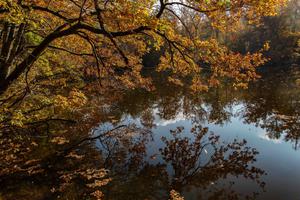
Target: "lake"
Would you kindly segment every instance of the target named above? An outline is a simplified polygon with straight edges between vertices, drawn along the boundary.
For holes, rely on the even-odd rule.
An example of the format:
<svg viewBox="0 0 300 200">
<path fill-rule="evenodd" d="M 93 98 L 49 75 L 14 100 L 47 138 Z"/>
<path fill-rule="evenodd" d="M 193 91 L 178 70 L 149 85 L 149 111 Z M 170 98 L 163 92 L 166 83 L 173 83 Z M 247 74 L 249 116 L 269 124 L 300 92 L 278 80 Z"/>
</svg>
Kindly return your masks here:
<svg viewBox="0 0 300 200">
<path fill-rule="evenodd" d="M 0 194 L 6 199 L 85 199 L 82 191 L 85 187 L 81 181 L 68 187 L 67 193 L 64 189 L 74 173 L 82 174 L 81 168 L 106 168 L 111 181 L 101 188 L 105 199 L 140 200 L 169 199 L 169 192 L 173 189 L 180 193 L 186 200 L 211 199 L 253 199 L 300 200 L 300 143 L 300 99 L 299 70 L 292 69 L 278 72 L 265 72 L 263 78 L 249 85 L 248 90 L 241 90 L 231 87 L 229 82 L 196 95 L 185 87 L 177 86 L 167 82 L 165 76 L 154 74 L 155 91 L 147 91 L 142 89 L 130 90 L 116 90 L 92 95 L 89 104 L 76 115 L 79 122 L 74 127 L 54 125 L 49 127 L 57 126 L 57 130 L 47 130 L 53 135 L 43 136 L 33 135 L 32 138 L 39 138 L 33 143 L 36 148 L 32 152 L 33 162 L 42 160 L 43 173 L 38 173 L 39 168 L 30 168 L 31 176 L 9 175 L 0 182 L 1 187 Z M 64 140 L 59 140 L 52 144 L 54 135 L 64 135 L 69 141 L 73 153 L 64 158 L 56 157 L 50 153 L 64 148 Z M 80 140 L 89 135 L 93 140 Z M 69 160 L 72 156 L 76 160 Z"/>
<path fill-rule="evenodd" d="M 111 171 L 113 179 L 111 183 L 105 188 L 104 192 L 107 199 L 167 199 L 168 191 L 175 189 L 187 200 L 199 199 L 300 199 L 300 158 L 299 154 L 300 120 L 300 88 L 296 81 L 299 76 L 298 71 L 290 71 L 285 73 L 276 73 L 269 75 L 254 83 L 246 90 L 236 90 L 226 85 L 211 89 L 208 93 L 192 94 L 185 89 L 178 86 L 171 85 L 161 80 L 156 80 L 156 90 L 152 92 L 137 90 L 126 93 L 112 105 L 107 106 L 105 111 L 112 122 L 101 123 L 93 129 L 93 134 L 101 137 L 95 143 L 98 150 L 102 155 L 105 167 Z M 108 134 L 102 133 L 119 125 L 128 125 L 125 132 L 123 128 Z"/>
</svg>

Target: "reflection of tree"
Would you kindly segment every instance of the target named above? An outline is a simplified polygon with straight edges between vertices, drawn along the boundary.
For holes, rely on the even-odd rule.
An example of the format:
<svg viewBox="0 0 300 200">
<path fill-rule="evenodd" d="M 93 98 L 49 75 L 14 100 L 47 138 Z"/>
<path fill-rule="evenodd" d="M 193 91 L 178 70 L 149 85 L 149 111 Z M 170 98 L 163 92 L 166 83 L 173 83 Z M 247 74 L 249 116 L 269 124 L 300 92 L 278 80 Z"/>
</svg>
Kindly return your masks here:
<svg viewBox="0 0 300 200">
<path fill-rule="evenodd" d="M 115 102 L 118 117 L 128 113 L 135 118 L 139 118 L 143 124 L 150 128 L 155 126 L 154 121 L 154 108 L 157 108 L 157 115 L 162 119 L 168 120 L 176 118 L 179 113 L 183 113 L 185 117 L 195 123 L 206 122 L 222 125 L 229 122 L 233 116 L 241 117 L 245 123 L 253 123 L 267 130 L 268 137 L 277 139 L 284 135 L 286 141 L 290 141 L 294 143 L 295 148 L 299 148 L 298 140 L 300 136 L 299 132 L 300 126 L 299 118 L 300 114 L 300 95 L 299 90 L 295 84 L 297 71 L 292 70 L 283 73 L 290 74 L 283 76 L 277 73 L 271 74 L 267 77 L 251 85 L 248 91 L 236 91 L 228 85 L 211 89 L 208 93 L 198 94 L 192 94 L 185 88 L 166 83 L 164 79 L 158 78 L 154 82 L 156 88 L 155 92 L 147 92 L 143 90 L 138 90 L 124 94 L 122 98 Z M 237 102 L 244 105 L 238 113 L 233 113 L 232 108 Z M 111 114 L 114 115 L 114 109 Z"/>
<path fill-rule="evenodd" d="M 298 150 L 299 146 L 298 141 L 300 137 L 300 101 L 299 103 L 300 95 L 299 90 L 293 83 L 294 80 L 293 75 L 283 77 L 283 76 L 276 77 L 276 73 L 274 76 L 270 77 L 270 79 L 262 80 L 257 83 L 253 85 L 249 93 L 244 96 L 244 109 L 240 114 L 246 123 L 254 123 L 259 126 L 265 129 L 269 138 L 278 139 L 283 135 L 286 141 L 290 141 L 294 143 L 294 148 Z"/>
<path fill-rule="evenodd" d="M 116 171 L 120 171 L 125 169 L 130 170 L 136 170 L 145 163 L 144 158 L 146 155 L 146 144 L 153 140 L 152 136 L 152 132 L 146 129 L 139 128 L 134 125 L 131 125 L 126 128 L 111 132 L 112 131 L 105 132 L 105 134 L 101 134 L 97 136 L 99 140 L 99 149 L 104 160 L 104 168 L 112 169 Z"/>
<path fill-rule="evenodd" d="M 38 166 L 36 174 L 25 174 L 11 178 L 14 176 L 6 176 L 11 181 L 9 185 L 13 184 L 16 179 L 19 183 L 9 191 L 5 191 L 7 195 L 20 192 L 23 184 L 19 182 L 25 183 L 32 180 L 41 180 L 38 185 L 32 184 L 40 190 L 43 197 L 49 195 L 52 197 L 63 194 L 65 198 L 77 199 L 81 199 L 86 197 L 93 192 L 92 188 L 87 187 L 100 182 L 93 183 L 90 177 L 101 178 L 106 185 L 109 180 L 109 184 L 100 188 L 107 199 L 167 199 L 170 190 L 176 188 L 179 192 L 185 187 L 192 185 L 200 189 L 210 189 L 209 195 L 213 195 L 215 199 L 230 195 L 236 193 L 233 188 L 228 195 L 228 188 L 212 188 L 211 183 L 227 177 L 231 175 L 238 176 L 240 175 L 251 179 L 258 180 L 263 171 L 256 168 L 249 168 L 250 164 L 254 162 L 257 152 L 252 149 L 245 146 L 245 142 L 239 142 L 235 141 L 229 144 L 221 144 L 217 135 L 208 135 L 208 129 L 197 126 L 190 131 L 193 138 L 180 137 L 183 133 L 183 129 L 179 128 L 171 132 L 172 138 L 163 138 L 162 141 L 164 145 L 161 150 L 154 148 L 152 153 L 158 158 L 159 162 L 151 162 L 153 158 L 149 158 L 147 148 L 153 139 L 152 133 L 147 129 L 131 125 L 112 131 L 102 132 L 97 129 L 94 133 L 93 140 L 83 139 L 74 139 L 60 146 L 63 153 L 50 153 L 44 158 L 37 160 L 35 164 Z M 103 172 L 101 168 L 110 169 L 109 175 L 112 179 L 103 179 Z M 83 145 L 87 142 L 97 140 L 97 150 L 91 145 Z M 173 168 L 174 174 L 170 173 L 169 165 Z M 52 147 L 48 144 L 48 148 L 58 149 L 58 147 Z M 30 191 L 30 186 L 24 190 Z M 37 196 L 31 199 L 38 199 Z"/>
<path fill-rule="evenodd" d="M 181 137 L 184 128 L 180 127 L 171 132 L 173 139 L 162 138 L 162 139 L 166 145 L 165 148 L 161 149 L 161 153 L 165 162 L 170 164 L 174 173 L 172 177 L 172 186 L 179 190 L 185 185 L 194 186 L 202 190 L 210 187 L 212 182 L 214 183 L 223 178 L 224 179 L 230 176 L 242 176 L 257 181 L 263 188 L 263 183 L 259 181 L 259 177 L 264 173 L 261 169 L 251 166 L 255 162 L 255 157 L 258 153 L 256 150 L 246 146 L 246 141 L 239 142 L 235 139 L 232 143 L 226 144 L 220 144 L 219 136 L 211 134 L 207 137 L 208 129 L 200 126 L 195 126 L 191 131 L 194 137 L 195 138 Z M 210 191 L 210 195 L 214 194 L 215 200 L 218 195 L 218 199 L 223 195 L 232 195 L 233 191 L 227 194 L 225 189 L 222 193 L 220 188 L 216 188 L 215 192 Z"/>
<path fill-rule="evenodd" d="M 248 91 L 242 92 L 220 86 L 204 94 L 191 94 L 182 87 L 171 85 L 164 85 L 164 82 L 158 81 L 155 92 L 149 92 L 142 90 L 116 93 L 113 97 L 109 93 L 97 98 L 93 98 L 90 108 L 83 108 L 84 118 L 79 126 L 66 128 L 62 125 L 58 124 L 50 126 L 49 132 L 58 137 L 63 136 L 70 142 L 62 145 L 51 144 L 52 138 L 45 135 L 40 139 L 36 136 L 42 132 L 42 126 L 28 131 L 21 141 L 13 135 L 1 135 L 2 144 L 0 154 L 0 159 L 7 161 L 0 163 L 0 180 L 1 192 L 6 195 L 19 194 L 23 190 L 30 193 L 40 191 L 34 199 L 50 195 L 51 197 L 63 193 L 71 199 L 82 199 L 90 190 L 85 184 L 84 172 L 89 175 L 87 170 L 93 168 L 99 170 L 104 167 L 110 170 L 109 176 L 113 179 L 103 190 L 107 199 L 167 199 L 171 188 L 181 192 L 189 186 L 196 188 L 199 192 L 199 199 L 205 198 L 218 199 L 235 199 L 239 197 L 232 184 L 224 185 L 222 181 L 236 176 L 250 179 L 258 182 L 262 186 L 259 177 L 263 174 L 262 170 L 252 167 L 257 153 L 254 149 L 247 147 L 245 141 L 234 141 L 228 144 L 221 143 L 220 138 L 213 134 L 209 134 L 207 129 L 199 127 L 194 127 L 188 135 L 182 128 L 171 131 L 171 135 L 167 136 L 160 141 L 153 141 L 155 137 L 149 130 L 155 126 L 155 114 L 166 120 L 175 119 L 179 112 L 196 124 L 208 122 L 222 125 L 230 120 L 233 115 L 231 108 L 235 103 L 243 103 L 243 108 L 235 115 L 241 117 L 245 123 L 254 123 L 267 131 L 268 137 L 276 139 L 284 136 L 286 141 L 294 142 L 296 149 L 300 146 L 298 142 L 300 135 L 300 90 L 290 83 L 293 79 L 287 76 L 283 79 L 274 77 L 270 80 L 262 80 L 252 85 Z M 99 123 L 111 122 L 109 126 L 117 126 L 124 117 L 129 115 L 139 121 L 138 126 L 132 126 L 112 132 L 95 131 L 98 137 L 96 150 L 93 145 L 81 145 L 64 157 L 58 156 L 54 152 L 74 143 L 83 137 L 87 137 L 86 132 Z M 148 148 L 152 142 L 156 144 L 163 144 L 160 151 L 154 148 L 149 156 Z M 71 180 L 63 192 L 57 191 L 71 176 Z M 69 196 L 74 190 L 79 195 L 75 197 Z M 17 148 L 25 154 L 19 156 Z M 28 152 L 29 156 L 25 155 L 27 149 L 35 149 Z M 56 188 L 55 193 L 51 192 L 51 188 Z M 3 172 L 4 168 L 11 171 Z M 63 139 L 56 142 L 63 143 Z M 61 180 L 62 174 L 65 179 Z"/>
<path fill-rule="evenodd" d="M 99 135 L 99 147 L 101 154 L 101 156 L 104 160 L 104 164 L 105 168 L 110 170 L 113 178 L 110 185 L 103 190 L 106 199 L 115 199 L 113 200 L 122 199 L 122 200 L 129 199 L 159 199 L 163 194 L 157 191 L 164 191 L 164 188 L 168 188 L 168 182 L 167 175 L 164 164 L 151 165 L 147 160 L 147 146 L 153 139 L 152 133 L 148 129 L 140 128 L 134 125 L 132 125 L 127 128 L 107 134 Z"/>
<path fill-rule="evenodd" d="M 222 125 L 226 122 L 229 122 L 233 114 L 232 113 L 228 108 L 231 107 L 234 101 L 234 95 L 233 88 L 231 88 L 227 86 L 219 86 L 221 87 L 211 89 L 211 91 L 209 91 L 208 95 L 205 96 L 205 102 L 208 108 L 207 115 L 208 115 L 208 119 L 207 119 L 209 122 L 217 124 Z"/>
<path fill-rule="evenodd" d="M 266 117 L 261 125 L 261 127 L 265 129 L 267 132 L 267 136 L 272 139 L 280 139 L 283 134 L 284 136 L 285 141 L 294 143 L 294 149 L 297 150 L 300 146 L 298 143 L 300 136 L 300 114 L 296 113 L 292 115 L 288 115 L 276 113 Z"/>
<path fill-rule="evenodd" d="M 0 197 L 7 200 L 14 199 L 34 200 L 43 199 L 55 199 L 59 197 L 62 199 L 85 199 L 95 195 L 101 195 L 100 188 L 111 180 L 107 178 L 107 171 L 102 168 L 101 158 L 98 152 L 90 145 L 78 146 L 74 147 L 72 144 L 64 143 L 66 139 L 55 140 L 55 143 L 50 142 L 45 145 L 45 141 L 39 141 L 33 137 L 28 139 L 24 142 L 20 143 L 18 138 L 13 138 L 6 140 L 2 138 L 8 145 L 11 150 L 0 154 L 1 160 L 6 162 L 0 164 L 0 182 L 1 192 Z M 5 160 L 9 155 L 11 158 Z M 4 149 L 1 146 L 1 151 Z M 24 138 L 28 136 L 21 136 Z"/>
<path fill-rule="evenodd" d="M 143 126 L 150 129 L 156 127 L 156 124 L 154 122 L 155 118 L 154 116 L 153 109 L 147 108 L 149 109 L 144 110 L 141 115 L 141 118 L 140 119 Z"/>
<path fill-rule="evenodd" d="M 204 148 L 210 143 L 201 143 L 202 138 L 207 134 L 207 129 L 201 130 L 196 136 L 191 145 L 190 140 L 187 138 L 180 139 L 180 135 L 184 128 L 179 126 L 177 129 L 171 132 L 174 138 L 173 140 L 170 140 L 165 137 L 162 138 L 162 140 L 167 146 L 163 149 L 160 150 L 164 160 L 168 163 L 169 161 L 174 171 L 174 181 L 177 183 L 184 183 L 186 178 L 190 176 L 194 175 L 200 166 L 198 163 L 203 151 L 208 151 Z M 199 167 L 196 166 L 199 165 Z"/>
<path fill-rule="evenodd" d="M 183 113 L 185 117 L 190 119 L 194 122 L 203 122 L 208 121 L 217 124 L 223 124 L 229 121 L 232 114 L 228 109 L 233 103 L 235 92 L 231 89 L 227 89 L 224 87 L 217 88 L 212 90 L 207 93 L 199 94 L 194 94 L 189 91 L 188 88 L 178 86 L 170 84 L 164 78 L 158 77 L 154 80 L 155 88 L 156 88 L 154 92 L 148 92 L 144 90 L 137 90 L 124 93 L 121 93 L 122 98 L 114 102 L 114 108 L 111 113 L 113 115 L 122 116 L 122 114 L 131 115 L 132 117 L 141 119 L 143 123 L 149 127 L 153 126 L 153 110 L 156 109 L 157 113 L 154 113 L 162 119 L 167 120 L 175 119 L 180 113 Z"/>
<path fill-rule="evenodd" d="M 103 137 L 101 137 L 101 144 L 109 144 L 115 150 L 106 151 L 102 150 L 102 158 L 110 161 L 106 163 L 106 168 L 111 170 L 113 179 L 111 183 L 104 191 L 105 195 L 107 199 L 162 199 L 166 199 L 170 190 L 173 189 L 180 191 L 186 187 L 195 186 L 200 191 L 208 189 L 211 190 L 208 194 L 218 198 L 235 196 L 237 200 L 241 196 L 232 188 L 221 188 L 210 184 L 221 180 L 225 180 L 231 176 L 242 176 L 245 178 L 255 180 L 263 187 L 263 183 L 260 182 L 260 176 L 264 173 L 262 170 L 252 166 L 258 153 L 256 150 L 246 146 L 246 141 L 237 142 L 236 140 L 231 143 L 226 144 L 220 142 L 219 136 L 212 134 L 208 134 L 208 129 L 200 126 L 196 126 L 190 130 L 193 138 L 181 137 L 184 129 L 181 127 L 171 131 L 171 138 L 167 137 L 161 138 L 164 145 L 162 149 L 152 149 L 159 162 L 152 162 L 145 147 L 149 144 L 150 140 L 132 135 L 118 133 Z"/>
<path fill-rule="evenodd" d="M 174 85 L 167 83 L 165 79 L 161 77 L 157 77 L 154 81 L 156 90 L 153 92 L 148 92 L 144 90 L 136 90 L 124 93 L 124 90 L 120 93 L 119 98 L 115 100 L 107 116 L 116 116 L 117 121 L 125 115 L 131 115 L 134 119 L 139 119 L 144 126 L 148 128 L 155 127 L 154 121 L 155 114 L 164 120 L 170 120 L 175 119 L 179 114 L 183 114 L 185 118 L 190 119 L 194 123 L 205 123 L 207 122 L 215 124 L 222 125 L 229 122 L 233 116 L 240 117 L 247 123 L 255 124 L 266 130 L 268 137 L 277 139 L 284 135 L 286 141 L 293 142 L 296 149 L 299 148 L 298 140 L 300 136 L 299 132 L 300 126 L 299 120 L 300 112 L 300 105 L 299 101 L 300 97 L 299 89 L 295 85 L 297 70 L 292 70 L 283 73 L 288 74 L 284 76 L 277 73 L 271 74 L 267 77 L 251 85 L 248 91 L 235 91 L 229 84 L 212 89 L 206 93 L 200 94 L 193 94 L 189 92 L 187 88 Z M 233 113 L 232 107 L 236 104 L 242 104 L 243 107 L 237 113 Z"/>
</svg>

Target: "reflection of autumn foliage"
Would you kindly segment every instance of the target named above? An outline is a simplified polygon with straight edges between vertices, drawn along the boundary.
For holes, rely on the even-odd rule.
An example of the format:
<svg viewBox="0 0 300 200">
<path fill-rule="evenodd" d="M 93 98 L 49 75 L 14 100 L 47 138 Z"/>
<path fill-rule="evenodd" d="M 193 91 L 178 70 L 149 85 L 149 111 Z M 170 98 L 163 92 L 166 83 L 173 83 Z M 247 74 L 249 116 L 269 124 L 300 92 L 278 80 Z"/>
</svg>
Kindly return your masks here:
<svg viewBox="0 0 300 200">
<path fill-rule="evenodd" d="M 1 145 L 0 158 L 2 162 L 0 164 L 0 179 L 1 193 L 0 197 L 6 199 L 39 199 L 50 198 L 54 199 L 60 197 L 64 199 L 78 199 L 94 197 L 97 199 L 102 199 L 103 195 L 101 191 L 102 187 L 109 183 L 111 179 L 107 177 L 108 171 L 101 168 L 99 164 L 103 167 L 101 158 L 96 150 L 89 145 L 83 145 L 82 141 L 89 142 L 89 139 L 77 141 L 79 139 L 70 138 L 68 143 L 64 137 L 55 137 L 45 144 L 42 139 L 38 139 L 31 135 L 19 135 L 23 140 L 17 137 L 1 137 Z"/>
<path fill-rule="evenodd" d="M 43 170 L 40 169 L 38 164 L 39 160 L 37 159 L 28 159 L 26 156 L 32 152 L 33 147 L 37 145 L 34 141 L 31 140 L 27 137 L 22 137 L 23 141 L 21 143 L 18 139 L 14 138 L 9 138 L 1 137 L 0 144 L 1 145 L 0 156 L 1 163 L 0 164 L 0 177 L 6 174 L 8 174 L 18 172 L 24 172 L 29 174 L 33 174 L 42 172 Z"/>
<path fill-rule="evenodd" d="M 263 79 L 251 85 L 250 89 L 246 91 L 237 91 L 225 84 L 216 88 L 212 88 L 206 93 L 199 95 L 189 93 L 184 87 L 168 84 L 157 76 L 154 80 L 156 89 L 153 93 L 142 90 L 137 90 L 123 94 L 122 98 L 116 100 L 114 106 L 119 109 L 111 110 L 112 115 L 120 116 L 125 113 L 136 119 L 141 119 L 141 122 L 149 127 L 153 126 L 154 120 L 153 115 L 156 114 L 163 120 L 174 120 L 178 115 L 182 114 L 185 118 L 197 123 L 201 122 L 203 123 L 207 122 L 215 124 L 222 125 L 230 122 L 233 117 L 240 117 L 248 124 L 255 124 L 266 130 L 269 138 L 277 139 L 283 136 L 285 141 L 294 143 L 294 147 L 299 148 L 299 127 L 300 105 L 298 99 L 300 98 L 298 85 L 296 86 L 296 78 L 300 76 L 298 70 L 294 69 L 287 72 L 288 76 L 283 76 L 277 73 L 271 74 Z M 232 110 L 238 104 L 243 107 L 236 112 Z M 155 114 L 153 108 L 157 109 Z"/>
<path fill-rule="evenodd" d="M 186 137 L 184 138 L 180 138 L 180 134 L 183 132 L 183 127 L 178 127 L 177 129 L 171 132 L 174 138 L 172 141 L 164 137 L 163 136 L 162 140 L 166 145 L 165 149 L 161 149 L 161 151 L 163 158 L 166 162 L 170 162 L 173 168 L 174 172 L 174 180 L 179 183 L 183 183 L 185 178 L 194 174 L 197 169 L 193 170 L 196 165 L 197 165 L 201 155 L 204 151 L 208 151 L 204 148 L 210 143 L 206 143 L 200 142 L 207 133 L 208 129 L 204 129 L 200 130 L 199 134 L 195 135 L 195 140 L 190 143 L 190 139 Z"/>
<path fill-rule="evenodd" d="M 107 134 L 100 134 L 98 138 L 98 142 L 100 143 L 99 148 L 100 151 L 104 160 L 104 166 L 109 167 L 116 170 L 132 169 L 136 169 L 140 166 L 144 164 L 144 158 L 146 155 L 146 145 L 149 141 L 153 140 L 152 136 L 152 132 L 146 129 L 140 128 L 133 124 L 133 125 L 126 126 L 126 128 L 111 132 L 107 132 Z"/>
<path fill-rule="evenodd" d="M 191 131 L 193 138 L 181 137 L 185 130 L 181 127 L 171 131 L 172 138 L 165 137 L 161 139 L 166 146 L 160 150 L 154 149 L 154 155 L 147 159 L 148 156 L 146 148 L 151 140 L 148 139 L 150 132 L 145 132 L 146 135 L 141 136 L 130 134 L 133 130 L 128 131 L 122 130 L 123 135 L 117 132 L 107 135 L 103 135 L 100 140 L 102 156 L 106 163 L 105 166 L 114 173 L 112 183 L 104 193 L 110 196 L 108 199 L 157 199 L 168 196 L 167 192 L 174 188 L 180 192 L 185 186 L 195 186 L 201 190 L 212 189 L 211 183 L 220 181 L 231 176 L 239 176 L 256 181 L 262 188 L 264 184 L 260 180 L 260 176 L 263 175 L 264 171 L 251 165 L 256 161 L 255 158 L 258 153 L 256 150 L 246 146 L 246 141 L 240 142 L 236 140 L 227 144 L 221 142 L 219 136 L 212 134 L 208 134 L 208 129 L 200 126 L 195 126 Z M 237 199 L 241 196 L 232 188 L 228 193 L 228 189 L 216 188 L 209 194 L 219 198 L 223 196 Z M 163 162 L 155 164 L 151 163 L 151 159 L 158 159 L 155 157 L 161 157 Z M 169 174 L 168 164 L 170 164 L 174 173 Z M 175 193 L 170 196 L 176 197 Z"/>
<path fill-rule="evenodd" d="M 295 84 L 295 80 L 299 72 L 295 70 L 291 70 L 288 72 L 289 76 L 283 76 L 279 74 L 275 74 L 267 79 L 259 81 L 259 82 L 252 86 L 251 93 L 244 96 L 245 105 L 244 109 L 240 113 L 246 123 L 253 123 L 265 129 L 269 138 L 276 139 L 283 137 L 285 141 L 294 143 L 294 148 L 299 149 L 300 125 L 300 107 L 299 96 L 300 98 L 299 88 Z"/>
<path fill-rule="evenodd" d="M 172 188 L 182 195 L 189 186 L 196 188 L 200 194 L 199 199 L 209 197 L 213 199 L 236 199 L 240 197 L 233 183 L 222 184 L 235 177 L 239 177 L 238 181 L 246 179 L 256 181 L 258 186 L 264 186 L 260 180 L 263 170 L 253 167 L 258 152 L 247 146 L 246 141 L 233 141 L 224 144 L 217 135 L 209 133 L 208 129 L 196 125 L 190 132 L 180 127 L 172 131 L 160 141 L 153 141 L 157 138 L 149 129 L 155 127 L 156 113 L 164 120 L 174 120 L 178 114 L 182 114 L 196 124 L 203 123 L 207 121 L 221 125 L 229 121 L 234 115 L 233 111 L 229 108 L 237 102 L 242 102 L 244 107 L 235 114 L 243 117 L 246 123 L 256 123 L 266 129 L 270 138 L 279 138 L 284 131 L 286 140 L 296 141 L 299 136 L 299 102 L 294 100 L 298 97 L 298 90 L 286 90 L 285 82 L 277 84 L 275 90 L 273 82 L 269 83 L 262 80 L 245 93 L 221 87 L 213 89 L 203 95 L 195 95 L 191 94 L 181 87 L 171 85 L 159 87 L 159 83 L 166 83 L 159 80 L 156 89 L 151 93 L 144 90 L 126 91 L 116 91 L 113 96 L 109 92 L 99 96 L 95 95 L 88 107 L 82 109 L 76 116 L 83 121 L 78 126 L 65 128 L 62 124 L 51 122 L 36 124 L 27 130 L 26 134 L 1 134 L 1 143 L 0 159 L 6 162 L 0 162 L 0 182 L 2 195 L 8 200 L 15 196 L 26 200 L 20 195 L 25 193 L 33 199 L 40 199 L 46 196 L 55 197 L 59 196 L 71 199 L 81 199 L 92 195 L 109 199 L 169 199 Z M 101 128 L 94 130 L 95 140 L 89 140 L 85 133 L 100 122 L 108 124 L 112 127 L 116 127 L 123 122 L 123 116 L 130 116 L 141 121 L 140 125 L 130 125 L 114 131 L 106 131 Z M 109 174 L 104 177 L 96 175 L 104 169 L 109 169 Z M 63 154 L 56 154 L 66 149 L 70 150 Z M 93 188 L 91 184 L 95 184 L 102 187 Z M 148 146 L 154 149 L 150 154 Z M 20 133 L 22 129 L 14 129 Z M 97 179 L 87 179 L 91 176 Z M 159 148 L 156 144 L 163 144 Z M 108 185 L 101 185 L 109 181 Z M 44 133 L 43 128 L 48 129 Z"/>
<path fill-rule="evenodd" d="M 97 199 L 102 199 L 103 195 L 103 194 L 99 189 L 99 188 L 108 184 L 111 180 L 110 178 L 106 178 L 108 172 L 106 170 L 102 169 L 97 170 L 93 169 L 88 169 L 84 170 L 80 170 L 72 171 L 70 173 L 64 172 L 63 171 L 60 177 L 63 183 L 62 184 L 59 188 L 60 192 L 64 192 L 68 186 L 69 187 L 72 184 L 73 180 L 79 177 L 83 178 L 82 179 L 87 181 L 86 186 L 87 188 L 92 189 L 92 192 L 89 194 Z"/>
<path fill-rule="evenodd" d="M 192 138 L 181 137 L 184 129 L 180 127 L 171 132 L 172 138 L 161 138 L 166 146 L 160 150 L 154 149 L 155 156 L 148 158 L 147 147 L 153 139 L 152 132 L 134 125 L 117 127 L 111 131 L 104 132 L 97 130 L 93 132 L 95 136 L 75 140 L 71 138 L 67 140 L 60 137 L 50 140 L 49 147 L 56 145 L 53 152 L 43 156 L 39 155 L 39 159 L 24 163 L 34 168 L 30 171 L 28 167 L 23 170 L 10 170 L 9 166 L 16 165 L 12 162 L 6 166 L 7 171 L 3 171 L 1 175 L 3 178 L 0 184 L 8 183 L 9 186 L 19 180 L 30 186 L 30 180 L 42 181 L 43 191 L 38 185 L 33 184 L 34 188 L 39 188 L 41 196 L 47 196 L 77 199 L 92 197 L 98 199 L 104 198 L 111 199 L 130 199 L 138 197 L 138 199 L 151 199 L 168 198 L 170 192 L 173 188 L 180 192 L 183 187 L 193 185 L 202 190 L 211 187 L 211 182 L 215 182 L 230 175 L 241 176 L 258 181 L 263 171 L 249 165 L 255 161 L 256 151 L 245 146 L 246 142 L 234 141 L 228 144 L 221 144 L 219 136 L 212 134 L 208 135 L 208 129 L 196 125 L 191 131 Z M 18 184 L 4 192 L 6 198 L 13 193 L 17 195 L 22 193 L 19 189 L 22 185 Z M 226 195 L 218 187 L 212 194 L 218 197 Z M 161 157 L 163 162 L 154 164 L 149 162 L 156 157 Z M 33 148 L 41 148 L 41 143 L 37 141 L 32 143 Z M 22 161 L 26 160 L 32 154 L 28 153 L 27 158 L 20 157 L 20 166 L 24 167 Z M 170 198 L 180 198 L 179 193 L 171 192 Z M 88 144 L 97 140 L 98 149 Z M 171 164 L 174 175 L 169 174 L 168 164 Z M 110 170 L 108 171 L 103 169 L 102 167 Z"/>
<path fill-rule="evenodd" d="M 267 131 L 267 136 L 272 139 L 277 139 L 284 135 L 285 142 L 286 141 L 290 141 L 294 143 L 294 148 L 297 149 L 299 148 L 298 139 L 299 141 L 300 134 L 299 136 L 300 130 L 300 117 L 298 114 L 290 115 L 279 114 L 275 114 L 269 116 L 265 119 L 264 124 L 261 124 L 261 127 L 266 129 Z"/>
<path fill-rule="evenodd" d="M 211 184 L 223 178 L 224 179 L 231 175 L 236 177 L 241 176 L 246 177 L 244 178 L 255 180 L 262 188 L 265 184 L 259 180 L 260 176 L 264 174 L 264 171 L 251 165 L 256 161 L 255 157 L 259 153 L 254 149 L 246 146 L 246 140 L 240 141 L 234 140 L 233 142 L 226 144 L 220 142 L 220 137 L 214 134 L 207 135 L 209 129 L 199 126 L 195 126 L 191 131 L 193 138 L 183 137 L 182 136 L 184 128 L 180 127 L 171 132 L 173 139 L 161 138 L 166 145 L 161 151 L 164 160 L 171 165 L 174 172 L 172 179 L 172 185 L 175 187 L 180 188 L 184 185 L 194 185 L 204 189 L 208 188 Z M 224 195 L 221 191 L 216 192 L 219 196 Z M 225 195 L 231 195 L 235 192 L 231 193 Z M 234 195 L 238 198 L 238 194 Z"/>
</svg>

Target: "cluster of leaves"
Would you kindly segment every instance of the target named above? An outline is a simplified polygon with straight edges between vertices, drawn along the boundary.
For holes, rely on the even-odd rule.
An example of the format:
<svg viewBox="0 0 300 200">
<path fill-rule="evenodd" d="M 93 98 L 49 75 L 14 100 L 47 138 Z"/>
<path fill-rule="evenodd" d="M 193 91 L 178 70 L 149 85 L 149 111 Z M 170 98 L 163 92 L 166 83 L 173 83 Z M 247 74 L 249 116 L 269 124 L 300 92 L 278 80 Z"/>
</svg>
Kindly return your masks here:
<svg viewBox="0 0 300 200">
<path fill-rule="evenodd" d="M 182 196 L 181 197 L 179 193 L 174 190 L 171 190 L 170 193 L 170 200 L 184 200 L 184 198 Z"/>
</svg>

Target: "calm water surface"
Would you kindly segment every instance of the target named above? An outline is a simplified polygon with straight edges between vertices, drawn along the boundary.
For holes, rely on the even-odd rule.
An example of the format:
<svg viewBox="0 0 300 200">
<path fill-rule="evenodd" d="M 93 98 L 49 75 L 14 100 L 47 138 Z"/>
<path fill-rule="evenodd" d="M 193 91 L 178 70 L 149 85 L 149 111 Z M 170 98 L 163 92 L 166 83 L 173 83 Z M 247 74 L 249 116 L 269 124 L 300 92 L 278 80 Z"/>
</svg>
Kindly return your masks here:
<svg viewBox="0 0 300 200">
<path fill-rule="evenodd" d="M 166 78 L 155 75 L 156 90 L 151 92 L 143 90 L 117 91 L 93 95 L 87 108 L 79 112 L 80 124 L 65 127 L 55 123 L 50 136 L 38 137 L 32 157 L 41 160 L 44 171 L 33 176 L 7 175 L 0 183 L 0 197 L 8 200 L 71 199 L 85 199 L 87 193 L 84 181 L 77 181 L 59 193 L 59 188 L 66 183 L 61 177 L 62 174 L 73 174 L 82 169 L 93 168 L 105 168 L 109 170 L 109 177 L 113 179 L 108 185 L 101 187 L 106 200 L 162 200 L 169 199 L 169 192 L 174 189 L 184 196 L 185 200 L 226 200 L 246 199 L 273 200 L 300 200 L 300 75 L 299 70 L 290 70 L 277 73 L 270 73 L 262 79 L 250 85 L 249 90 L 236 90 L 228 83 L 199 94 L 191 94 L 187 88 L 172 85 L 166 82 Z M 83 155 L 82 159 L 62 158 L 51 153 L 70 147 L 77 153 Z M 56 145 L 51 142 L 52 135 L 64 136 L 71 142 L 64 145 Z M 88 132 L 99 137 L 91 142 L 77 143 L 88 136 Z"/>
<path fill-rule="evenodd" d="M 102 135 L 96 143 L 96 147 L 103 157 L 105 167 L 111 170 L 112 182 L 105 188 L 104 192 L 107 199 L 167 199 L 168 191 L 175 189 L 181 193 L 187 200 L 200 199 L 287 199 L 300 200 L 300 145 L 298 141 L 300 134 L 300 88 L 297 84 L 298 73 L 294 71 L 283 76 L 275 75 L 269 76 L 251 85 L 248 90 L 242 91 L 226 86 L 213 89 L 207 93 L 192 95 L 182 88 L 173 86 L 158 80 L 156 84 L 157 88 L 155 92 L 149 92 L 138 90 L 127 93 L 114 103 L 103 108 L 104 112 L 111 119 L 94 128 L 94 135 Z M 128 125 L 129 128 L 122 128 L 108 134 L 103 134 L 104 131 L 120 125 Z"/>
</svg>

